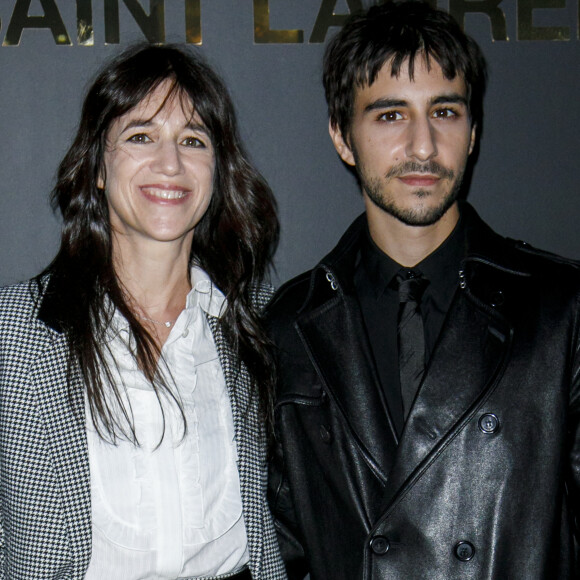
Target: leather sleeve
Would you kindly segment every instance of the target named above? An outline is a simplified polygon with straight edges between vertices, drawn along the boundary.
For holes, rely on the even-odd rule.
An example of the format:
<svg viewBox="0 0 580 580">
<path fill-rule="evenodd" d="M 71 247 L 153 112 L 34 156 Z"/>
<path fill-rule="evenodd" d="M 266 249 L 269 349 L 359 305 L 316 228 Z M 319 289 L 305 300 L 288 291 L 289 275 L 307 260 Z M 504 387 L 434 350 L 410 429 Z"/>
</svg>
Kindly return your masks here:
<svg viewBox="0 0 580 580">
<path fill-rule="evenodd" d="M 302 546 L 292 530 L 296 530 L 296 521 L 293 504 L 285 472 L 284 457 L 282 447 L 277 440 L 271 454 L 269 468 L 268 497 L 271 511 L 273 515 L 279 543 L 282 557 L 286 565 L 289 580 L 301 580 L 306 576 L 308 569 Z"/>
<path fill-rule="evenodd" d="M 298 531 L 297 521 L 286 470 L 286 463 L 281 442 L 280 425 L 281 418 L 280 413 L 275 413 L 274 425 L 275 429 L 275 437 L 270 453 L 268 485 L 268 500 L 273 516 L 282 558 L 285 564 L 289 580 L 301 580 L 306 576 L 308 569 L 303 548 L 298 538 Z"/>
<path fill-rule="evenodd" d="M 576 303 L 576 313 L 572 358 L 571 386 L 570 391 L 569 420 L 570 464 L 570 471 L 567 485 L 568 497 L 572 511 L 571 517 L 574 534 L 576 558 L 576 565 L 580 567 L 580 296 Z"/>
<path fill-rule="evenodd" d="M 281 414 L 278 409 L 274 418 L 275 437 L 270 449 L 269 459 L 268 500 L 273 517 L 282 556 L 285 563 L 289 580 L 303 580 L 309 571 L 303 547 L 299 538 L 297 522 L 286 470 L 286 465 L 280 431 Z M 281 368 L 278 360 L 281 346 L 288 338 L 287 333 L 291 333 L 292 323 L 290 314 L 294 308 L 273 308 L 276 297 L 264 311 L 264 321 L 266 329 L 273 343 L 274 355 L 278 369 L 277 403 L 280 403 L 279 397 L 285 369 Z"/>
</svg>

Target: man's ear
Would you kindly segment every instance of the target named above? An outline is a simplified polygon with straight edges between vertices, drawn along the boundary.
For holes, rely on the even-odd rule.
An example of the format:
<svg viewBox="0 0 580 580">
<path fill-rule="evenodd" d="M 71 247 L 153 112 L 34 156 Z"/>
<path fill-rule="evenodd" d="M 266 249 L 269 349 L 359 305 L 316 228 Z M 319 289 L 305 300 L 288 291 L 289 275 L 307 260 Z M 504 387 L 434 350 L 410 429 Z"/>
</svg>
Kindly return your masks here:
<svg viewBox="0 0 580 580">
<path fill-rule="evenodd" d="M 355 160 L 352 151 L 346 141 L 343 137 L 342 133 L 338 127 L 333 124 L 331 120 L 329 120 L 329 133 L 335 148 L 337 152 L 341 158 L 344 162 L 351 166 L 355 166 Z"/>
<path fill-rule="evenodd" d="M 474 122 L 474 124 L 472 124 L 470 140 L 469 151 L 469 156 L 473 151 L 475 146 L 477 135 L 477 126 Z"/>
</svg>

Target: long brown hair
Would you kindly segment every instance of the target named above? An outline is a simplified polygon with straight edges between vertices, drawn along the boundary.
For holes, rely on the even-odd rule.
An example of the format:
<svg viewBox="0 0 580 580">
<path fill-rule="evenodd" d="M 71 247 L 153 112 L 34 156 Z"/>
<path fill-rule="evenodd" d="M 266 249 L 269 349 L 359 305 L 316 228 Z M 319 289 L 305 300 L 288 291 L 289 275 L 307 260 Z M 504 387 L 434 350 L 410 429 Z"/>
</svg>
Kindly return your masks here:
<svg viewBox="0 0 580 580">
<path fill-rule="evenodd" d="M 253 377 L 265 420 L 271 421 L 273 370 L 267 339 L 261 326 L 254 298 L 255 291 L 267 272 L 278 238 L 279 229 L 274 198 L 266 182 L 249 161 L 239 138 L 233 104 L 222 81 L 197 53 L 174 45 L 133 47 L 103 67 L 87 93 L 76 137 L 60 165 L 51 199 L 54 207 L 60 210 L 63 220 L 60 249 L 45 273 L 49 273 L 51 290 L 62 305 L 58 320 L 69 342 L 71 375 L 78 368 L 84 381 L 93 422 L 102 438 L 115 442 L 120 436 L 138 444 L 131 411 L 122 403 L 122 389 L 115 382 L 107 360 L 106 331 L 116 309 L 127 319 L 135 342 L 137 362 L 154 388 L 163 411 L 162 399 L 171 399 L 181 407 L 178 396 L 158 371 L 157 360 L 159 349 L 150 335 L 133 313 L 120 285 L 113 266 L 111 233 L 107 202 L 103 191 L 97 188 L 97 178 L 102 167 L 108 129 L 113 121 L 133 108 L 168 79 L 179 96 L 188 98 L 207 129 L 215 149 L 216 164 L 212 197 L 208 210 L 195 229 L 189 262 L 201 266 L 227 298 L 227 309 L 220 320 L 225 336 Z"/>
</svg>

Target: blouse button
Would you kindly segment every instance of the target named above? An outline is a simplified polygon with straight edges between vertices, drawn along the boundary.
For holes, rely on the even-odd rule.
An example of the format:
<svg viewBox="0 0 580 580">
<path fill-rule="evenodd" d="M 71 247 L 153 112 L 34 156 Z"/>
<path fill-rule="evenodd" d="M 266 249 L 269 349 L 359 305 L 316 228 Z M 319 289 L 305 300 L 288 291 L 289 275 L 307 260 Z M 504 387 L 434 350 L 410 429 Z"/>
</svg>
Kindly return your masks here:
<svg viewBox="0 0 580 580">
<path fill-rule="evenodd" d="M 189 331 L 187 328 L 183 331 L 182 336 L 184 338 L 188 337 Z"/>
</svg>

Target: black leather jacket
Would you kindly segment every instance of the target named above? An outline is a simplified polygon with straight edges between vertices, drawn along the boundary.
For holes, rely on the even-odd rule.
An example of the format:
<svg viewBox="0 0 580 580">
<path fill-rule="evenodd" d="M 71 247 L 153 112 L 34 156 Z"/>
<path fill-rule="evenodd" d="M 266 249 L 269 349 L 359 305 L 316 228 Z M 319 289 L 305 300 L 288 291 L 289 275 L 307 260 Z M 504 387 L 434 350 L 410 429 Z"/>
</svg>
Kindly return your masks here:
<svg viewBox="0 0 580 580">
<path fill-rule="evenodd" d="M 295 579 L 309 569 L 312 580 L 394 579 L 399 580 L 526 580 L 579 578 L 577 521 L 580 502 L 580 394 L 579 309 L 580 271 L 576 264 L 495 235 L 467 204 L 462 209 L 467 225 L 467 256 L 458 275 L 458 288 L 400 442 L 395 433 L 378 379 L 352 281 L 364 216 L 353 224 L 334 249 L 317 267 L 282 286 L 266 314 L 279 359 L 279 381 L 276 407 L 277 443 L 271 468 L 270 497 L 284 554 Z"/>
</svg>

